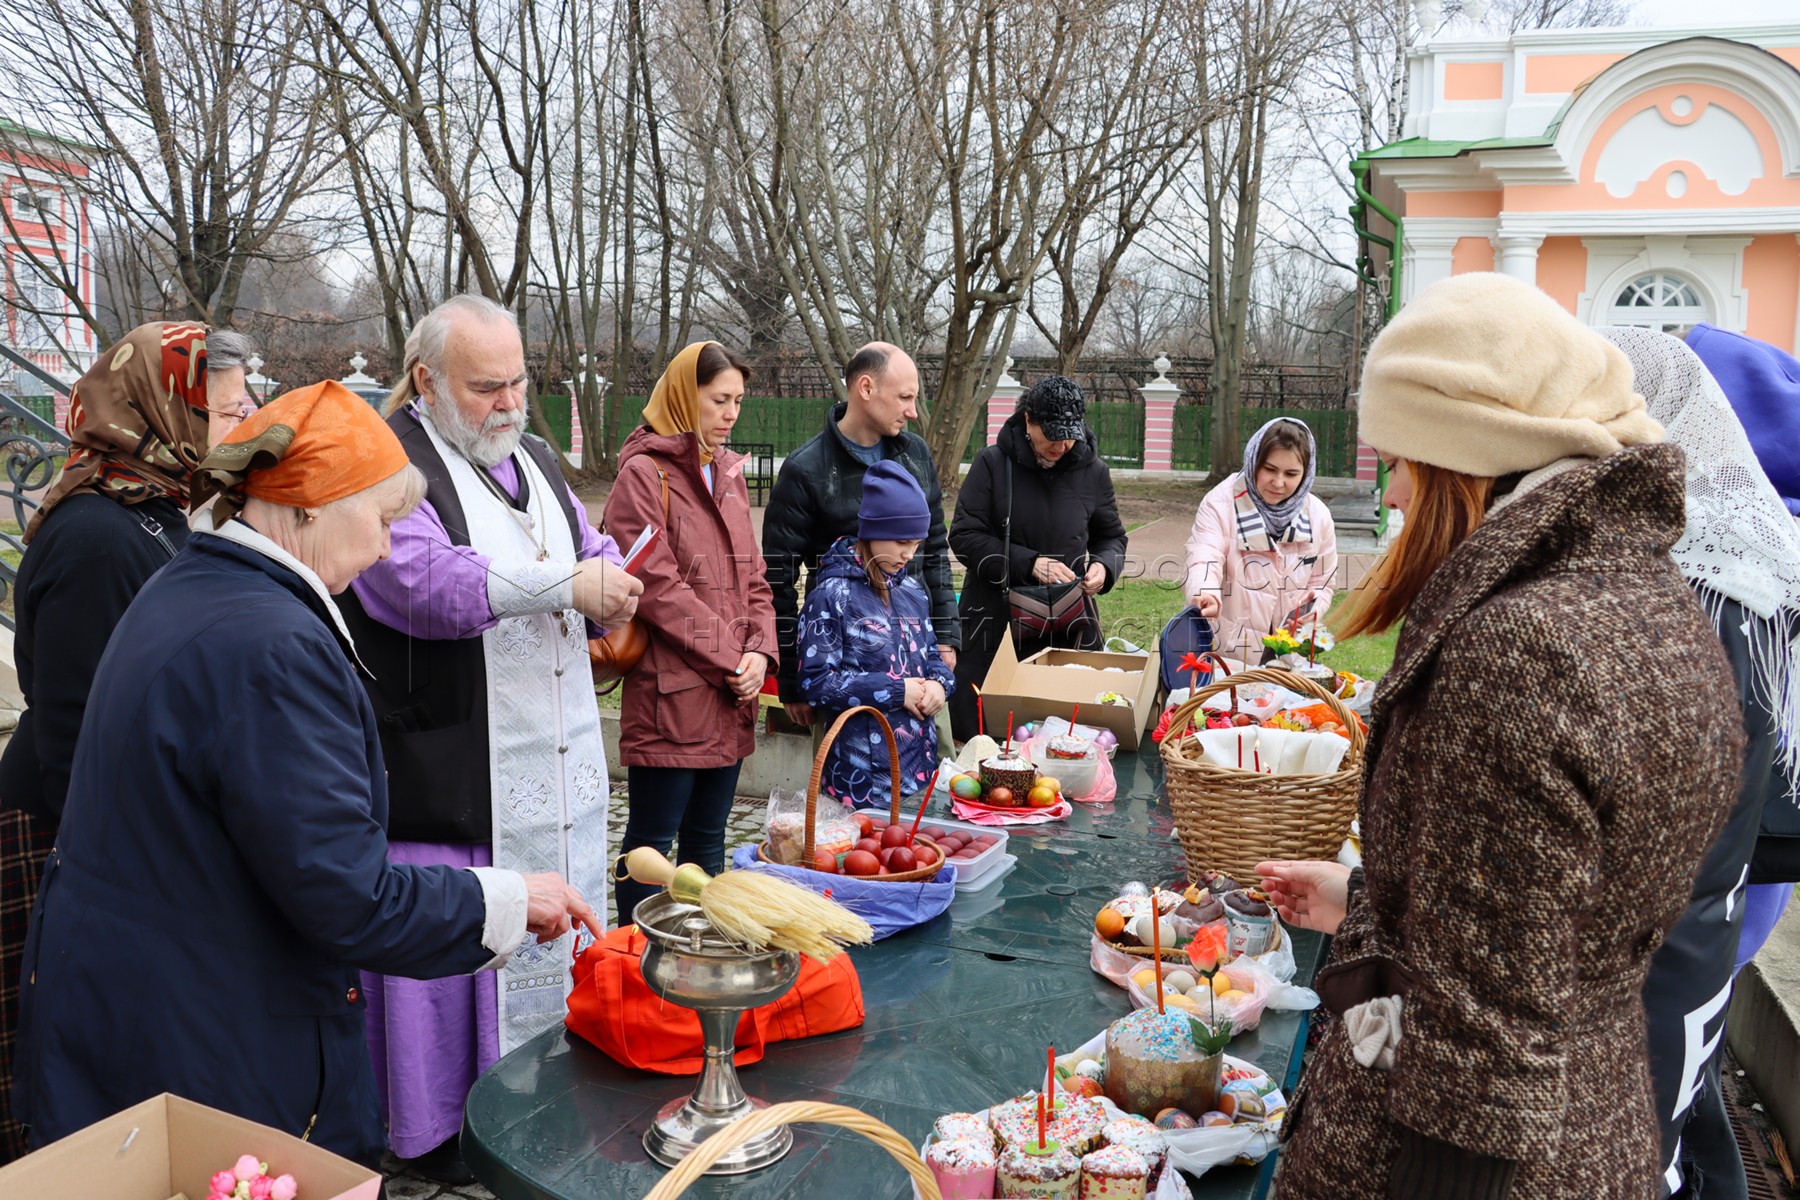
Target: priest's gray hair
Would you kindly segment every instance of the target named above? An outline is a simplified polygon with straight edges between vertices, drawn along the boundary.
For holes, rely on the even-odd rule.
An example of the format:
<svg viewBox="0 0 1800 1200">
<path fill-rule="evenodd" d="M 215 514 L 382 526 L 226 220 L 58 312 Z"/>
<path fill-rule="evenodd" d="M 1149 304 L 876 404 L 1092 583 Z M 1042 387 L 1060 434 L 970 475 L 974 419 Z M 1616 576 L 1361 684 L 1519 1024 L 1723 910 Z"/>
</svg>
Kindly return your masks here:
<svg viewBox="0 0 1800 1200">
<path fill-rule="evenodd" d="M 517 320 L 512 312 L 487 297 L 472 293 L 462 293 L 445 300 L 416 322 L 406 340 L 400 377 L 381 409 L 384 415 L 391 415 L 419 394 L 414 378 L 414 368 L 422 365 L 436 377 L 441 377 L 449 331 L 457 316 L 469 316 L 484 323 L 505 322 L 517 327 Z"/>
</svg>

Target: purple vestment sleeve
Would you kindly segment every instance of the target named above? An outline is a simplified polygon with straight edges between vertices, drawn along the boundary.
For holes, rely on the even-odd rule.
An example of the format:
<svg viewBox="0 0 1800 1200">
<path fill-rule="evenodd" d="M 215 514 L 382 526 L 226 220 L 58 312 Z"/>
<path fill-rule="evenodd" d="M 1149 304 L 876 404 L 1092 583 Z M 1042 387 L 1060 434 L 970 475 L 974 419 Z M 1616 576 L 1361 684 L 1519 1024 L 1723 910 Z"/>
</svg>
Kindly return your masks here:
<svg viewBox="0 0 1800 1200">
<path fill-rule="evenodd" d="M 488 557 L 466 546 L 453 545 L 435 508 L 428 501 L 391 527 L 391 555 L 360 574 L 351 585 L 367 613 L 374 619 L 412 637 L 438 640 L 479 636 L 497 622 L 488 599 Z M 594 529 L 580 500 L 570 494 L 583 535 L 577 558 L 583 560 L 599 556 L 617 564 L 623 558 L 614 540 Z M 516 495 L 518 481 L 516 466 L 510 458 L 493 468 L 490 473 L 509 495 Z M 598 635 L 590 623 L 590 634 Z"/>
</svg>

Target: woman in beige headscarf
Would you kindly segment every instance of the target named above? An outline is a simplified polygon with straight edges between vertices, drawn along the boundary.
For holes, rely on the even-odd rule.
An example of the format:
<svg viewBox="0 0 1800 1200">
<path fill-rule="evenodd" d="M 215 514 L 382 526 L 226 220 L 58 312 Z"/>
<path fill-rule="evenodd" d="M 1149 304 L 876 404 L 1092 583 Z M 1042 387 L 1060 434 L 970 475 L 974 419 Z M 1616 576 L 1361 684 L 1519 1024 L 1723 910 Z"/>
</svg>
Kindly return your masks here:
<svg viewBox="0 0 1800 1200">
<path fill-rule="evenodd" d="M 775 667 L 773 603 L 751 523 L 743 457 L 725 448 L 740 411 L 750 368 L 738 354 L 713 341 L 689 345 L 670 362 L 644 411 L 645 424 L 632 433 L 621 450 L 618 477 L 605 505 L 605 529 L 625 548 L 652 525 L 661 536 L 633 572 L 643 585 L 636 619 L 649 630 L 649 649 L 624 684 L 620 750 L 629 772 L 630 813 L 621 853 L 646 844 L 666 853 L 679 835 L 679 857 L 715 873 L 723 867 L 724 830 L 742 760 L 754 749 L 754 721 L 763 679 Z M 616 887 L 620 921 L 654 890 L 624 879 Z"/>
</svg>

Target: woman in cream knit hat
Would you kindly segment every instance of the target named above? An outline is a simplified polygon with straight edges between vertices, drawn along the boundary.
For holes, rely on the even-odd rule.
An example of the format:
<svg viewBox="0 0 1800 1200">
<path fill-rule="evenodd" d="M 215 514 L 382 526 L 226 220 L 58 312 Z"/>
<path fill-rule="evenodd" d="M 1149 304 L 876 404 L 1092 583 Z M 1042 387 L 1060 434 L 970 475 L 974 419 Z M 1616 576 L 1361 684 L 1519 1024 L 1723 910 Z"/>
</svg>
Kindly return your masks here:
<svg viewBox="0 0 1800 1200">
<path fill-rule="evenodd" d="M 1529 1200 L 1655 1197 L 1660 1184 L 1640 993 L 1651 952 L 1682 912 L 1694 870 L 1733 800 L 1744 735 L 1731 674 L 1712 629 L 1668 556 L 1684 525 L 1684 459 L 1647 414 L 1624 355 L 1534 288 L 1499 274 L 1459 275 L 1426 289 L 1381 334 L 1367 356 L 1360 414 L 1362 434 L 1393 470 L 1387 503 L 1407 514 L 1403 535 L 1338 617 L 1342 634 L 1405 626 L 1376 700 L 1361 810 L 1365 865 L 1353 873 L 1329 864 L 1269 862 L 1259 868 L 1285 919 L 1337 935 L 1316 989 L 1336 1015 L 1289 1109 L 1282 1200 L 1431 1196 Z"/>
</svg>

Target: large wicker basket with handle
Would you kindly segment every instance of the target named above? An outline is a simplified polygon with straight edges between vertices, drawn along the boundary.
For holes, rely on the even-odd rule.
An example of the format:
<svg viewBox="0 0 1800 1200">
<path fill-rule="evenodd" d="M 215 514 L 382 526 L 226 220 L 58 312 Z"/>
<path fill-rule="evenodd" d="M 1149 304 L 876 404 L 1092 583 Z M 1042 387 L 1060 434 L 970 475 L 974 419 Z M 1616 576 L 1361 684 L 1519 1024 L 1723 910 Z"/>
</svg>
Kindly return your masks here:
<svg viewBox="0 0 1800 1200">
<path fill-rule="evenodd" d="M 816 847 L 814 835 L 824 763 L 835 740 L 853 716 L 866 713 L 873 717 L 885 737 L 888 752 L 890 780 L 890 823 L 900 823 L 902 793 L 901 772 L 897 742 L 890 723 L 880 710 L 867 705 L 845 710 L 833 723 L 823 738 L 814 759 L 807 790 L 803 852 L 800 868 L 810 867 Z M 932 864 L 911 871 L 858 878 L 876 882 L 918 882 L 935 878 L 946 862 L 943 852 L 933 839 L 920 832 L 915 841 L 929 845 L 938 856 Z M 760 862 L 777 863 L 767 842 L 757 846 L 757 857 Z"/>
<path fill-rule="evenodd" d="M 922 1200 L 942 1200 L 935 1178 L 914 1147 L 888 1125 L 857 1110 L 842 1106 L 817 1102 L 785 1102 L 768 1107 L 742 1118 L 711 1136 L 662 1179 L 643 1200 L 676 1200 L 718 1159 L 733 1148 L 754 1137 L 781 1126 L 801 1122 L 831 1124 L 859 1133 L 887 1151 L 910 1175 Z"/>
<path fill-rule="evenodd" d="M 1211 868 L 1242 879 L 1254 877 L 1256 864 L 1265 860 L 1334 859 L 1355 815 L 1366 739 L 1359 719 L 1336 697 L 1313 682 L 1283 668 L 1266 667 L 1243 671 L 1200 689 L 1172 715 L 1161 749 L 1170 808 L 1191 872 Z M 1349 733 L 1350 746 L 1338 771 L 1327 774 L 1263 774 L 1209 762 L 1192 732 L 1177 733 L 1199 714 L 1205 700 L 1228 688 L 1264 682 L 1316 697 L 1330 706 Z"/>
</svg>

